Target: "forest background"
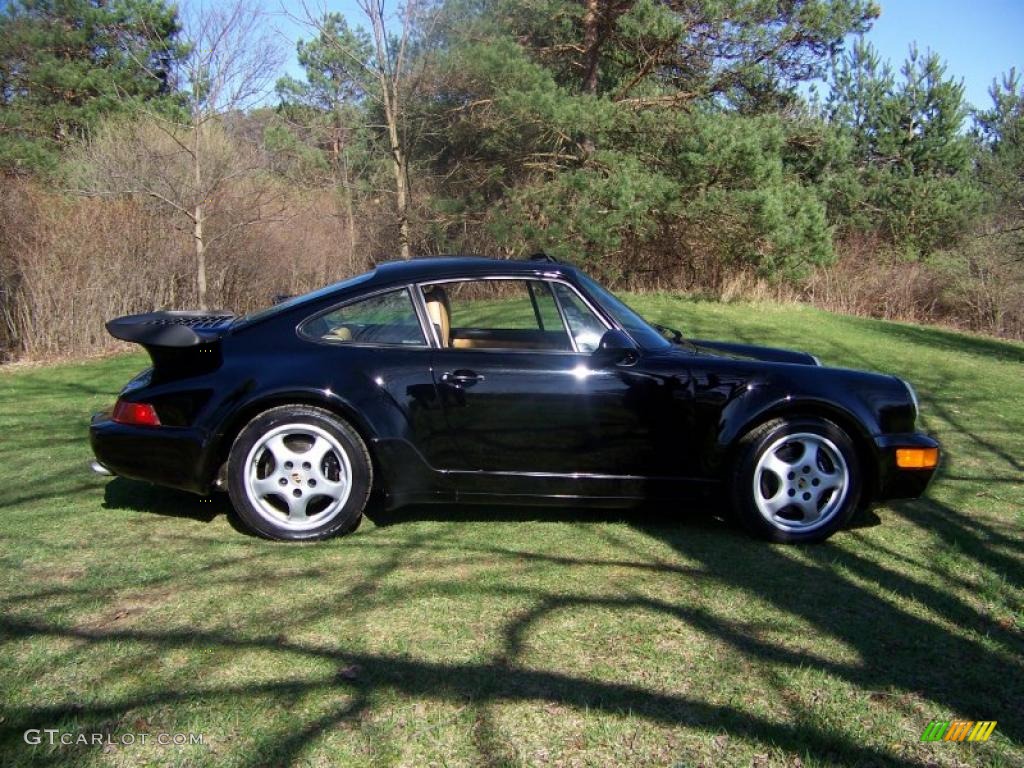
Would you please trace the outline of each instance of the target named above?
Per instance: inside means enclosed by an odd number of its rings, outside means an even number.
[[[354,0],[338,10],[297,2],[270,11],[254,0],[174,5],[158,0],[18,0],[0,3],[0,360],[85,355],[111,346],[102,323],[113,316],[158,308],[216,307],[241,313],[365,270],[384,260],[454,252],[520,258],[540,250],[580,266],[618,290],[687,292],[716,300],[806,301],[835,311],[952,326],[997,336],[1024,339],[1024,81],[1017,71],[994,72],[987,105],[968,105],[963,83],[935,51],[910,48],[904,61],[887,61],[864,39],[882,8],[864,0],[411,0]],[[286,65],[294,45],[280,33],[280,19],[298,33],[297,64]]]

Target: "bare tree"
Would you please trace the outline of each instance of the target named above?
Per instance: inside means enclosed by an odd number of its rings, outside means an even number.
[[[269,195],[266,188],[252,188],[263,168],[257,148],[244,146],[224,128],[229,120],[258,105],[270,90],[283,59],[277,37],[266,27],[266,15],[256,0],[233,0],[227,3],[209,3],[199,0],[183,8],[181,17],[189,51],[175,73],[177,90],[186,97],[181,111],[173,115],[143,107],[133,122],[101,130],[84,151],[85,191],[94,193],[143,195],[173,210],[189,229],[194,247],[197,300],[200,308],[208,308],[207,249],[216,240],[247,224],[265,219]],[[231,212],[231,221],[220,222],[214,235],[209,230],[212,210]],[[225,198],[249,182],[244,194],[235,194],[236,206],[223,205]]]
[[[384,0],[358,0],[358,4],[371,23],[376,51],[374,73],[379,85],[388,135],[390,154],[395,181],[396,211],[398,220],[400,252],[403,259],[410,259],[408,155],[402,139],[402,88],[405,71],[406,55],[418,4],[417,0],[407,0],[397,52],[393,53],[390,47],[384,20]]]
[[[348,247],[348,263],[353,269],[356,260],[357,234],[354,198],[356,189],[352,165],[353,144],[361,141],[369,129],[363,117],[367,100],[367,88],[375,83],[367,75],[373,47],[369,34],[361,28],[352,29],[342,14],[326,13],[317,23],[318,35],[309,40],[300,40],[297,45],[298,62],[305,72],[302,80],[287,75],[279,80],[276,87],[280,103],[279,115],[292,127],[307,135],[305,139],[327,153],[329,173],[316,181],[329,184],[335,191]],[[311,170],[303,169],[307,179]],[[359,153],[364,161],[365,153]]]
[[[192,220],[196,262],[197,289],[200,308],[206,308],[207,288],[205,251],[207,244],[204,228],[205,208],[221,187],[235,177],[253,169],[244,167],[225,168],[219,173],[210,173],[204,161],[202,134],[207,123],[228,113],[244,111],[256,105],[268,92],[283,60],[279,47],[264,23],[266,14],[255,0],[237,0],[224,4],[214,2],[209,6],[199,0],[186,8],[183,15],[184,29],[192,48],[184,63],[182,73],[188,87],[191,142],[180,146],[192,160],[194,194],[184,214]]]
[[[389,30],[387,0],[356,0],[357,5],[369,24],[372,34],[373,55],[367,58],[347,40],[326,34],[325,20],[331,18],[325,9],[314,10],[304,5],[304,18],[292,17],[317,30],[324,42],[335,46],[341,54],[362,70],[367,80],[364,96],[378,102],[382,110],[393,179],[400,254],[403,259],[411,259],[409,153],[407,137],[407,119],[406,100],[414,89],[417,78],[410,65],[411,50],[417,37],[428,25],[423,17],[432,4],[427,0],[408,0],[401,8],[397,31]]]

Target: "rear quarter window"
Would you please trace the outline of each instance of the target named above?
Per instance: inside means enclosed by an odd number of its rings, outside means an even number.
[[[304,303],[315,301],[336,292],[350,289],[368,281],[375,275],[376,270],[365,273],[303,295],[295,296],[268,307],[245,315],[234,321],[231,328],[239,329],[277,316],[293,309]]]
[[[306,320],[300,326],[300,333],[308,339],[336,344],[391,345],[418,347],[428,346],[409,291],[404,287],[353,301]]]

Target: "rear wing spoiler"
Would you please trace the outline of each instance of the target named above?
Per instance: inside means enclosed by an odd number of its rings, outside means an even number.
[[[222,336],[235,318],[235,314],[225,311],[158,311],[144,314],[123,316],[107,322],[105,326],[110,335],[117,339],[142,345],[148,348],[153,347],[188,348],[210,343]]]
[[[153,363],[153,383],[188,377],[213,371],[221,365],[222,357],[220,338],[226,334],[236,316],[226,311],[159,311],[151,313],[119,317],[108,322],[105,327],[113,337],[125,341],[139,344],[145,348]]]

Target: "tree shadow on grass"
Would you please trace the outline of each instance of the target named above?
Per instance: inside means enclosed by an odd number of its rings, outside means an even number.
[[[881,564],[892,557],[873,557],[869,542],[854,550],[827,545],[803,548],[799,558],[789,556],[785,548],[770,546],[735,548],[689,536],[683,530],[645,528],[650,535],[671,545],[679,553],[698,562],[717,581],[769,601],[781,617],[794,617],[812,626],[817,633],[831,637],[856,650],[860,665],[824,665],[828,672],[867,690],[914,692],[939,706],[934,713],[937,719],[998,719],[1003,734],[1019,742],[1024,735],[1021,703],[1024,699],[1024,639],[1019,631],[1006,628],[933,581],[915,578]],[[958,542],[964,554],[985,568],[996,569],[1015,584],[1019,582],[1020,562],[991,549],[977,533],[977,524],[946,505],[929,499],[901,506],[918,506],[917,512],[944,540]],[[754,658],[770,659],[772,654],[749,646],[745,649]],[[919,605],[913,614],[902,606]],[[727,640],[726,633],[708,628]],[[951,632],[946,626],[956,626],[961,632]]]
[[[1008,550],[1024,556],[1024,542],[977,518],[967,518],[948,505],[930,498],[926,498],[913,503],[894,505],[894,511],[937,536],[949,547],[958,550],[970,560],[1002,577],[1015,587],[1024,588],[1024,571],[1019,560],[1004,550]]]
[[[934,399],[926,400],[928,409],[951,426],[958,433],[968,439],[976,450],[972,451],[973,455],[980,457],[987,455],[993,459],[996,465],[1002,464],[1014,471],[1024,473],[1024,461],[1015,456],[988,436],[994,433],[998,435],[998,431],[988,424],[986,429],[954,414],[953,409],[946,404]],[[1010,434],[1013,430],[1011,425],[1007,425],[1006,430]]]
[[[492,707],[514,701],[566,706],[580,712],[628,715],[657,725],[723,733],[821,761],[863,765],[918,765],[916,759],[868,744],[808,712],[789,720],[764,717],[743,706],[712,703],[699,693],[656,689],[538,667],[528,656],[530,637],[546,620],[579,609],[660,615],[667,624],[678,623],[740,655],[766,684],[776,686],[780,701],[787,699],[782,672],[812,668],[866,693],[913,695],[935,709],[922,718],[998,719],[1001,738],[1024,738],[1024,643],[1018,633],[990,625],[978,609],[928,579],[906,574],[890,564],[897,561],[869,545],[845,547],[832,544],[798,549],[755,542],[722,520],[705,513],[677,522],[657,511],[415,506],[377,517],[381,530],[336,543],[384,555],[338,580],[336,590],[302,602],[302,581],[309,578],[309,569],[292,574],[278,567],[294,548],[262,548],[259,566],[278,581],[264,583],[257,573],[239,573],[245,562],[176,574],[177,584],[184,591],[218,587],[244,589],[245,582],[295,595],[285,611],[262,613],[246,628],[162,627],[150,622],[133,626],[83,624],[72,620],[42,619],[25,607],[0,619],[0,631],[8,641],[59,642],[60,647],[145,649],[145,653],[270,653],[283,664],[293,659],[327,663],[335,672],[301,678],[183,685],[176,681],[152,680],[143,690],[115,688],[113,693],[79,699],[8,706],[0,728],[0,745],[9,755],[26,747],[20,742],[25,727],[62,727],[79,732],[114,728],[143,709],[197,709],[267,697],[294,714],[294,725],[283,734],[254,734],[258,747],[240,764],[288,765],[302,758],[319,738],[368,714],[384,699],[397,694],[418,701],[473,707],[480,715],[472,740],[481,763],[500,763],[508,758],[491,716]],[[508,615],[499,630],[499,650],[490,659],[441,663],[411,654],[354,650],[344,640],[316,641],[306,637],[310,628],[341,611],[389,609],[439,596],[493,600],[516,597],[529,607]],[[811,633],[848,650],[841,657],[831,658],[801,642],[807,628],[781,637],[772,622],[738,622],[717,611],[715,605],[628,591],[596,593],[586,588],[596,567],[690,580],[707,589],[768,604],[782,626],[810,627]],[[451,528],[442,542],[427,529],[402,532],[402,525],[430,521],[505,521],[535,523],[544,519],[581,525],[580,546],[555,554],[527,543],[492,545],[458,541],[458,525]],[[479,582],[452,575],[445,567],[409,582],[380,586],[413,558],[422,565],[434,550],[463,561],[514,565],[520,561],[555,569],[563,575],[554,589],[517,580],[515,569]],[[937,501],[919,502],[911,512],[942,535],[965,543],[963,552],[988,567],[1009,567],[1015,561],[991,550],[968,519]],[[195,498],[130,482],[109,483],[108,504],[204,521],[209,513]],[[296,705],[306,695],[337,695],[338,703],[306,714]],[[594,534],[623,557],[587,557],[586,534]],[[684,562],[647,551],[645,539],[664,545]],[[76,599],[87,599],[81,586],[68,586]],[[329,569],[319,569],[317,579],[331,578]],[[321,550],[327,558],[334,551],[328,543]],[[589,525],[626,521],[627,526]],[[214,546],[196,539],[190,547]]]
[[[807,752],[824,757],[841,756],[855,764],[909,766],[913,764],[824,729],[802,724],[783,724],[748,714],[729,706],[703,703],[699,698],[648,691],[632,685],[595,681],[548,671],[510,667],[507,658],[494,663],[441,664],[389,655],[335,651],[273,639],[245,639],[225,633],[190,632],[186,633],[133,630],[94,631],[0,618],[3,634],[16,639],[45,637],[71,639],[89,645],[121,642],[153,644],[167,651],[183,647],[230,648],[240,652],[260,650],[330,661],[340,669],[357,667],[360,679],[346,683],[339,675],[303,682],[289,681],[185,690],[159,690],[146,694],[122,697],[96,706],[62,705],[10,708],[7,720],[0,728],[0,743],[6,750],[15,747],[24,730],[38,722],[72,724],[78,732],[100,729],[128,712],[145,707],[165,707],[260,695],[296,698],[310,692],[333,690],[353,693],[354,702],[309,722],[299,722],[291,735],[262,747],[260,756],[246,765],[289,765],[309,746],[309,741],[365,709],[365,697],[376,690],[394,690],[424,700],[474,703],[479,706],[516,701],[543,701],[614,714],[630,713],[655,723],[721,731],[773,744],[795,753]]]

